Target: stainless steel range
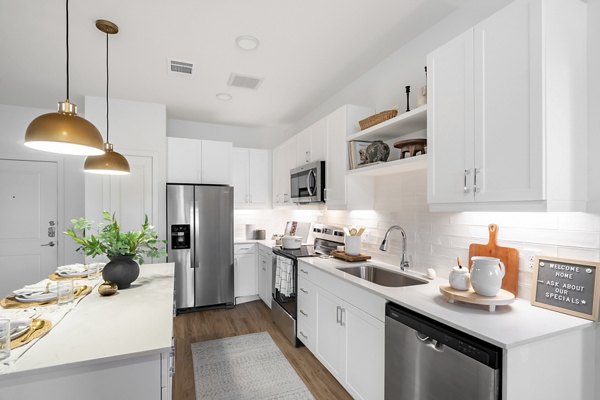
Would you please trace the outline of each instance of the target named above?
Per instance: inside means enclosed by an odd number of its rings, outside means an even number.
[[[298,258],[306,257],[327,256],[339,246],[344,244],[344,232],[342,228],[318,224],[313,224],[307,242],[312,244],[306,244],[297,249],[286,249],[279,247],[273,247],[273,283],[272,294],[273,298],[271,314],[274,322],[294,346],[300,345],[296,337],[297,301]]]

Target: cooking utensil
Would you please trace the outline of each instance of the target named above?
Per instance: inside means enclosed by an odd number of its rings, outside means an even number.
[[[350,236],[357,236],[357,232],[358,232],[356,228],[353,227],[349,230]]]
[[[365,231],[365,227],[363,226],[361,227],[360,227],[357,233],[357,236],[361,236],[364,232]]]
[[[21,342],[25,342],[31,337],[34,332],[43,328],[45,324],[45,321],[40,319],[36,319],[31,322],[31,325],[29,331],[21,340]]]
[[[498,230],[498,226],[495,224],[491,224],[488,226],[489,234],[489,240],[487,244],[476,244],[474,243],[469,246],[469,269],[471,272],[472,262],[471,258],[474,256],[485,256],[498,258],[505,265],[505,275],[503,279],[501,288],[510,292],[516,296],[518,293],[518,270],[519,254],[517,249],[498,246],[496,242],[496,238]]]

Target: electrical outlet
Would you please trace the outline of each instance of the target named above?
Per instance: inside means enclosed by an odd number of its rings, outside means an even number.
[[[363,241],[368,243],[370,239],[370,234],[369,230],[365,230],[362,235],[362,239]]]
[[[525,249],[519,251],[519,268],[521,271],[528,272],[532,271],[534,267],[534,261],[535,257],[541,255],[541,250],[535,249]]]

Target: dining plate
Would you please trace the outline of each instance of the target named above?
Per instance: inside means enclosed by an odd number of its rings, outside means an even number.
[[[26,332],[27,332],[31,324],[27,323],[18,323],[17,325],[13,327],[11,323],[11,328],[10,339],[12,340],[21,336]]]
[[[72,271],[74,272],[66,271],[62,271],[60,272],[56,272],[57,275],[63,277],[85,277],[88,275],[88,271]]]
[[[58,295],[54,292],[45,293],[41,293],[37,292],[39,293],[34,293],[27,295],[16,295],[15,298],[18,301],[23,303],[38,302],[43,302],[55,299]]]

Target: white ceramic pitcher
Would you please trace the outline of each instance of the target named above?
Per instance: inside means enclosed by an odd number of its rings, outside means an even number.
[[[474,262],[471,271],[471,284],[475,292],[483,296],[496,296],[500,289],[502,284],[502,280],[505,275],[505,266],[498,258],[479,256],[475,256],[470,259]]]

